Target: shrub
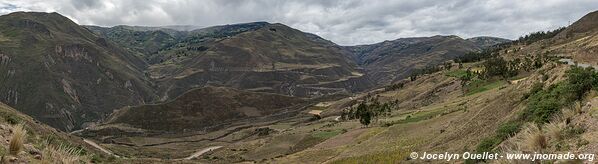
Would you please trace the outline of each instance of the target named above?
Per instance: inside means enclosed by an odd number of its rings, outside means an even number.
[[[501,140],[495,137],[488,137],[483,139],[482,140],[478,145],[477,144],[476,151],[477,153],[490,152],[492,152],[492,149],[499,144],[500,144]]]
[[[581,100],[585,94],[586,93],[591,90],[594,86],[597,86],[598,80],[598,74],[590,67],[583,69],[585,68],[577,67],[573,67],[565,73],[567,73],[567,78],[568,88],[573,95],[576,100]]]
[[[544,90],[538,91],[531,95],[528,102],[527,107],[524,111],[520,116],[521,119],[525,121],[532,121],[538,123],[547,123],[555,114],[559,113],[561,108],[567,104],[573,103],[571,94],[568,90],[568,84],[562,82],[550,86],[548,89]]]
[[[497,137],[501,139],[502,140],[506,139],[511,136],[515,134],[520,130],[521,124],[521,123],[513,121],[511,121],[501,125],[497,130]]]
[[[7,115],[4,117],[7,122],[12,125],[18,124],[22,121],[20,119],[12,115]]]

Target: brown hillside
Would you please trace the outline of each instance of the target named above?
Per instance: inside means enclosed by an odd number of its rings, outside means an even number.
[[[127,105],[139,104],[153,100],[155,94],[143,72],[147,65],[144,61],[140,59],[109,41],[99,37],[65,17],[55,13],[18,12],[0,16],[0,78],[0,100],[37,119],[54,127],[67,131],[80,128],[88,123],[96,121],[106,116],[114,109]]]
[[[244,32],[212,42],[206,41],[203,51],[194,51],[189,55],[151,66],[149,72],[161,84],[160,91],[165,93],[162,98],[167,99],[177,96],[192,88],[210,85],[223,86],[249,90],[283,94],[292,96],[311,97],[335,93],[343,93],[363,90],[370,87],[369,81],[364,78],[365,71],[358,69],[358,65],[348,58],[340,48],[321,44],[321,40],[315,39],[313,36],[281,24],[267,24],[262,27]],[[178,52],[179,48],[164,52],[161,56]],[[188,44],[189,48],[196,44]]]
[[[151,130],[178,132],[204,130],[210,130],[216,127],[221,128],[232,122],[238,122],[244,119],[257,118],[273,115],[282,115],[288,112],[292,112],[304,106],[306,101],[298,98],[268,93],[257,93],[228,88],[216,87],[206,87],[193,90],[186,93],[172,101],[162,104],[150,105],[146,105],[135,107],[128,107],[114,113],[107,122],[109,124],[116,124],[123,123],[133,127]]]

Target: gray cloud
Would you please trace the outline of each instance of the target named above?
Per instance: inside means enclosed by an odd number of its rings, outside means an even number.
[[[200,0],[77,0],[0,0],[0,14],[18,11],[33,11],[58,12],[72,19],[79,24],[89,24],[105,26],[111,26],[123,24],[152,26],[171,25],[191,25],[208,26],[258,21],[279,22],[304,31],[314,33],[342,45],[367,44],[404,37],[439,35],[457,35],[465,38],[477,36],[495,36],[513,39],[530,32],[554,29],[567,25],[587,13],[598,9],[598,3],[594,0],[488,0],[391,0],[383,1],[353,0]]]

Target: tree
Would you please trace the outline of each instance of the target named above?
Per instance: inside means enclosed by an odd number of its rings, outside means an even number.
[[[519,68],[520,60],[507,61],[505,60],[501,57],[495,57],[485,61],[483,64],[485,68],[485,76],[488,77],[497,76],[501,76],[506,79],[507,78],[511,77],[516,76],[519,70]]]
[[[361,103],[357,108],[357,115],[361,124],[367,126],[371,123],[372,113],[372,112],[365,103]]]

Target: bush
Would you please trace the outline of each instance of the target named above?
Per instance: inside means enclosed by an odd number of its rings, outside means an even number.
[[[564,93],[564,88],[566,88],[566,83],[560,83],[555,86],[551,86],[548,90],[539,91],[531,95],[527,107],[524,111],[520,116],[521,119],[525,121],[532,121],[538,123],[547,123],[553,115],[558,113],[565,103],[569,102],[568,98],[567,93]]]
[[[584,94],[591,90],[594,86],[597,86],[598,82],[598,75],[594,70],[594,69],[590,67],[583,69],[585,68],[577,67],[573,67],[565,73],[567,73],[567,81],[569,89],[574,95],[576,100],[580,100],[583,98]]]
[[[501,125],[497,130],[497,137],[503,140],[515,134],[520,130],[521,124],[521,123],[513,121],[511,121]]]
[[[22,121],[20,119],[12,115],[7,115],[4,117],[7,122],[12,125],[18,124]]]
[[[492,152],[492,149],[496,146],[502,142],[503,141],[495,137],[487,137],[489,138],[485,138],[477,145],[476,150],[477,153],[490,152]]]
[[[537,82],[533,84],[529,92],[523,95],[522,100],[527,99],[532,95],[533,95],[543,90],[543,88],[544,84],[540,82]]]

